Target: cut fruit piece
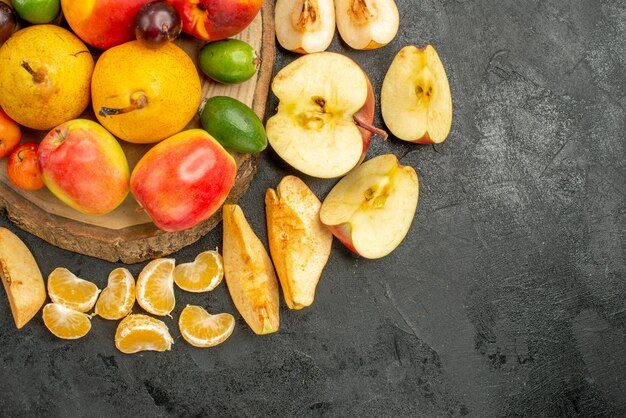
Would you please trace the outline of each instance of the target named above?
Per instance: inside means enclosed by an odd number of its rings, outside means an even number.
[[[32,254],[21,239],[7,229],[0,227],[0,274],[8,299],[15,324],[18,329],[22,328],[37,313],[44,303],[46,298],[45,285],[41,272]]]
[[[335,31],[335,9],[332,0],[277,0],[275,7],[275,29],[277,40],[283,48],[295,52],[304,54],[325,51],[332,41]]]
[[[267,121],[266,130],[268,140],[272,147],[283,160],[296,169],[311,176],[323,178],[332,178],[342,176],[360,163],[368,150],[372,131],[381,132],[372,127],[375,100],[372,87],[367,76],[357,64],[348,57],[333,52],[322,52],[303,56],[286,66],[277,74],[272,83],[272,90],[279,100],[278,112]]]
[[[191,292],[207,292],[212,290],[221,282],[224,275],[222,257],[217,251],[206,251],[197,255],[194,262],[181,264],[176,266],[173,273],[174,281],[181,289]]]
[[[246,322],[256,334],[265,334],[277,331],[279,326],[279,294],[277,280],[271,260],[264,246],[249,225],[239,205],[228,204],[223,206],[223,253],[225,278],[230,295],[237,309]]]
[[[293,176],[286,176],[279,183],[276,191],[268,188],[265,199],[269,247],[274,265],[281,284],[285,301],[290,309],[301,309],[313,303],[317,284],[330,255],[333,234],[319,221],[320,201],[300,178]]]
[[[398,9],[394,0],[334,0],[335,4],[337,28],[342,38],[350,47],[360,50],[367,50],[379,48],[391,42],[398,32],[400,20]]]
[[[173,340],[165,323],[159,320],[146,315],[138,314],[131,314],[121,320],[117,328],[115,336],[115,347],[123,353],[130,354],[142,351],[156,351],[161,352],[170,350]]]
[[[47,286],[49,296],[52,301],[63,305],[68,308],[81,312],[87,312],[94,306],[100,292],[97,286],[91,282],[78,277],[66,268],[59,267],[52,271],[48,277]]]
[[[77,339],[82,337],[90,331],[91,327],[90,317],[86,314],[67,307],[59,303],[50,303],[43,307],[43,320],[46,327],[56,336],[63,339]]]
[[[386,154],[374,158],[365,162],[339,181],[327,196],[322,205],[320,213],[320,221],[328,226],[335,236],[351,250],[362,257],[371,259],[380,258],[390,253],[401,243],[411,226],[418,203],[419,187],[417,174],[411,166],[402,166],[394,155]]]
[[[116,268],[109,274],[107,286],[101,293],[95,306],[95,310],[94,314],[109,320],[117,320],[123,318],[131,312],[135,301],[135,281],[131,273],[126,268]]]
[[[452,100],[448,78],[444,67],[435,49],[428,44],[425,48],[419,49],[414,46],[407,46],[401,49],[392,62],[384,79],[381,92],[381,110],[382,116],[389,130],[399,139],[422,144],[441,143],[446,139],[451,129],[453,109]]]
[[[234,329],[235,321],[233,316],[227,313],[223,313],[215,315],[211,315],[205,310],[198,306],[187,305],[180,314],[179,321],[179,328],[182,336],[188,343],[196,347],[213,347],[225,341],[232,333]]]
[[[146,265],[140,273],[136,285],[136,300],[143,309],[152,314],[160,316],[164,316],[169,315],[175,306],[174,284],[173,273],[175,266],[175,260],[168,258],[160,258],[152,261]]]

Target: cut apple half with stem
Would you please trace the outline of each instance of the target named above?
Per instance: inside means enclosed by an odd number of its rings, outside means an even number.
[[[341,37],[350,47],[360,50],[367,50],[379,48],[386,45],[393,40],[398,31],[400,21],[398,9],[394,0],[334,0],[337,27]]]
[[[434,144],[443,142],[447,137],[451,129],[453,108],[449,83],[445,69],[436,51],[431,45],[427,45],[424,49],[419,49],[414,46],[407,46],[401,49],[393,60],[383,81],[381,93],[381,112],[385,123],[393,135],[402,140],[424,144]]]
[[[355,253],[365,258],[374,259],[386,256],[400,244],[410,229],[417,207],[419,192],[419,184],[417,174],[411,166],[400,164],[396,156],[389,154],[385,154],[366,161],[339,181],[328,194],[323,203],[320,212],[320,219],[342,243]]]
[[[275,7],[275,30],[277,39],[281,46],[290,51],[304,54],[325,51],[332,41],[335,31],[335,11],[333,0],[277,0]]]
[[[286,163],[303,173],[317,178],[333,178],[342,176],[359,164],[364,159],[370,144],[371,133],[374,133],[386,139],[386,133],[372,126],[375,99],[370,81],[359,65],[345,55],[329,52],[320,52],[303,56],[286,66],[277,74],[272,83],[272,90],[279,100],[277,113],[267,121],[266,130],[268,141],[274,150]]]

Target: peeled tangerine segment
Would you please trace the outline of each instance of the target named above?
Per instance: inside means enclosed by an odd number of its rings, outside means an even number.
[[[80,338],[87,334],[91,328],[90,317],[86,314],[67,307],[59,303],[48,303],[43,310],[43,318],[45,326],[56,336],[63,339],[75,339]]]
[[[145,266],[140,273],[136,285],[136,300],[143,309],[152,314],[162,316],[169,315],[175,306],[174,284],[173,273],[175,267],[175,263],[174,259],[166,258],[161,258],[152,261]]]
[[[126,268],[116,268],[109,274],[107,287],[101,293],[95,306],[95,314],[100,316],[105,319],[112,320],[116,320],[122,318],[130,313],[135,302],[135,281],[131,273]]]
[[[360,67],[348,57],[330,52],[323,52],[303,56],[286,66],[277,74],[272,83],[272,90],[279,100],[278,113],[268,120],[266,128],[269,143],[281,158],[291,166],[308,175],[321,178],[334,178],[343,175],[360,161],[363,148],[363,138],[353,119],[353,115],[363,107],[366,101],[368,92],[368,80]]]
[[[22,328],[39,310],[45,301],[46,295],[44,281],[40,270],[32,254],[23,241],[6,228],[0,228],[0,274],[9,302],[15,324],[18,329]]]
[[[440,143],[444,141],[450,132],[452,121],[452,101],[449,83],[445,69],[436,51],[430,44],[421,50],[413,46],[407,46],[400,50],[392,62],[384,79],[381,92],[381,112],[386,125],[394,135],[400,139],[412,142],[425,143]]]
[[[275,29],[277,40],[285,49],[304,54],[324,51],[328,48],[334,36],[335,30],[335,11],[332,0],[277,0],[275,7]]]
[[[174,280],[177,286],[184,290],[191,292],[207,292],[213,290],[221,282],[224,275],[222,257],[217,251],[206,251],[197,255],[194,261],[190,263],[186,263],[177,265],[174,270]]]
[[[52,271],[48,277],[48,281],[47,285],[50,298],[53,302],[58,303],[80,312],[87,312],[94,306],[100,292],[97,286],[91,282],[80,278],[66,268],[59,267]]]
[[[235,321],[233,316],[227,313],[211,315],[201,307],[197,306],[188,305],[182,311],[179,318],[179,328],[182,336],[188,343],[196,347],[213,347],[225,341],[232,333],[234,329]]]
[[[417,206],[419,191],[417,174],[411,166],[401,166],[394,155],[386,154],[368,160],[340,180],[327,196],[322,206],[320,218],[323,223],[329,226],[348,224],[351,241],[355,251],[363,257],[373,259],[385,256],[395,249],[405,237],[411,225]]]
[[[146,315],[138,314],[131,314],[120,321],[115,334],[115,347],[123,353],[130,354],[142,351],[158,351],[160,352],[170,350],[173,340],[165,323],[159,320]]]
[[[399,13],[394,0],[335,0],[337,27],[342,38],[351,48],[362,50],[366,50],[379,48],[391,42],[398,32],[399,26]]]

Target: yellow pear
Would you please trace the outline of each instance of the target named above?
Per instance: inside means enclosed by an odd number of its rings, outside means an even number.
[[[92,103],[98,121],[107,129],[117,137],[133,143],[154,143],[171,136],[181,131],[195,115],[201,102],[201,82],[195,66],[190,57],[179,47],[172,43],[168,43],[157,49],[148,48],[138,41],[132,41],[111,48],[104,52],[97,61],[92,78]]]
[[[77,118],[89,104],[90,96],[90,82],[94,64],[93,57],[83,42],[69,31],[54,25],[33,25],[17,32],[10,37],[0,49],[0,105],[11,118],[20,124],[33,129],[48,130],[66,121]]]

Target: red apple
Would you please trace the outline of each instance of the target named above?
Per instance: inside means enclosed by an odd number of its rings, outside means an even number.
[[[26,143],[14,150],[11,154],[7,163],[7,172],[9,180],[16,186],[28,190],[36,190],[45,186],[42,178],[42,174],[37,159],[37,153],[38,145],[34,143]]]
[[[159,143],[148,151],[137,164],[132,173],[130,183],[131,192],[153,221],[158,228],[171,232],[188,229],[207,219],[222,206],[234,183],[237,169],[235,160],[216,140],[205,131],[200,129],[191,129],[179,133]]]
[[[91,214],[103,214],[111,211],[122,203],[129,191],[129,169],[126,157],[120,145],[114,136],[97,123],[87,119],[76,119],[61,124],[48,133],[41,142],[38,151],[38,159],[43,175],[44,182],[50,191],[62,201],[80,212]]]
[[[251,23],[258,13],[262,5],[263,0],[166,0],[176,8],[181,17],[183,24],[183,31],[201,40],[216,40],[228,38],[241,32]]]
[[[153,0],[60,0],[64,16],[74,33],[85,42],[98,48],[106,49],[135,39],[135,18],[140,8]]]
[[[19,143],[21,141],[22,133],[19,124],[13,120],[0,108],[0,159],[8,156]]]

